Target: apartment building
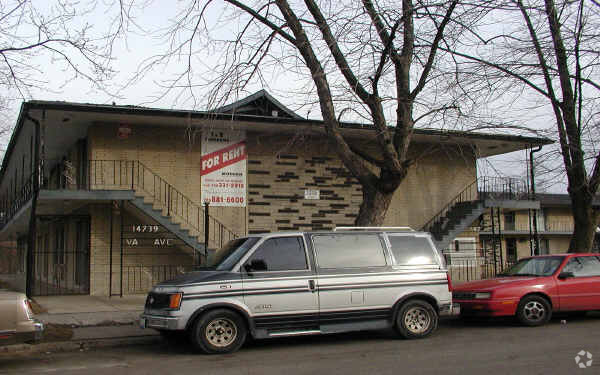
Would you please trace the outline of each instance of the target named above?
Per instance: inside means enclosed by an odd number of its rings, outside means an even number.
[[[0,242],[15,244],[11,250],[1,249],[3,257],[13,257],[11,272],[0,275],[0,281],[33,295],[69,294],[116,295],[145,293],[151,285],[208,263],[219,247],[232,238],[259,232],[283,230],[318,230],[353,224],[362,200],[361,187],[331,150],[320,120],[303,119],[263,90],[227,106],[209,111],[170,110],[131,106],[32,101],[23,104],[0,171]],[[534,201],[511,190],[502,202],[477,198],[477,159],[549,144],[549,139],[426,129],[416,129],[409,152],[415,163],[394,197],[384,225],[406,226],[435,232],[440,246],[450,242],[457,230],[468,228],[487,205],[518,201],[525,207],[538,207]],[[354,146],[378,156],[374,128],[368,124],[343,123],[342,134]],[[479,202],[472,211],[457,199],[467,191],[476,193],[469,196]],[[449,215],[455,219],[468,211],[467,215],[450,229],[444,219]],[[487,191],[502,191],[504,182],[496,181]]]

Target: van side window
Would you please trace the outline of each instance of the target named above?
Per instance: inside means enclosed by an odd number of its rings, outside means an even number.
[[[374,234],[328,234],[326,235],[316,235],[312,237],[315,248],[317,263],[320,268],[349,268],[386,266],[386,261],[383,248],[382,243],[378,235]]]
[[[244,268],[248,271],[277,271],[300,270],[306,270],[308,267],[305,249],[303,241],[301,237],[281,237],[279,238],[273,238],[265,240],[246,262]]]
[[[394,257],[396,265],[424,265],[437,264],[434,254],[434,250],[426,237],[405,236],[391,235],[388,237],[391,245],[391,249]]]

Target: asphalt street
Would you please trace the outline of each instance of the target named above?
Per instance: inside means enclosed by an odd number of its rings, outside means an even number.
[[[194,353],[185,342],[77,351],[79,352],[0,356],[0,374],[131,374],[258,374],[262,375],[279,374],[331,374],[475,374],[480,375],[503,374],[600,374],[600,314],[583,318],[570,319],[563,325],[559,316],[546,326],[533,328],[519,326],[511,321],[489,321],[470,323],[454,320],[444,322],[432,337],[412,341],[399,339],[391,332],[372,332],[253,341],[248,342],[239,352],[228,355],[207,355]],[[590,368],[579,368],[574,358],[583,350],[594,355]]]

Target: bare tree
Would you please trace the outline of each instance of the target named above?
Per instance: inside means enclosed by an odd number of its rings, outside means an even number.
[[[111,67],[114,43],[125,34],[127,22],[131,19],[127,16],[131,5],[123,0],[104,9],[104,5],[95,1],[83,2],[66,0],[55,2],[44,2],[29,0],[9,0],[0,2],[0,86],[3,92],[2,101],[31,98],[33,90],[51,90],[49,83],[53,81],[55,87],[73,80],[82,79],[90,83],[95,89],[107,92],[106,82],[111,78],[114,72]],[[63,73],[57,77],[49,77],[48,72],[49,65]],[[93,25],[94,20],[102,20],[102,25]]]
[[[440,53],[438,48],[441,44],[451,49],[468,24],[477,20],[486,10],[478,6],[456,0],[445,2],[422,0],[408,0],[319,1],[315,0],[293,1],[281,0],[269,1],[207,0],[203,2],[194,2],[180,10],[171,27],[162,31],[162,36],[169,41],[167,50],[149,58],[141,66],[134,80],[147,74],[159,65],[179,63],[184,68],[163,86],[164,92],[179,90],[178,98],[190,98],[197,105],[196,93],[202,88],[210,93],[204,98],[213,108],[257,82],[268,87],[268,74],[284,74],[298,78],[301,83],[291,86],[289,91],[315,94],[328,139],[345,166],[362,185],[363,199],[356,221],[357,225],[382,225],[393,196],[413,163],[408,151],[416,121],[443,117],[450,111],[459,112],[455,93],[459,93],[453,62],[448,53]],[[377,151],[366,152],[351,145],[341,132],[341,118],[350,115],[373,124],[376,133]],[[200,60],[200,50],[219,57],[211,63]],[[228,24],[229,33],[215,31],[215,23]],[[210,74],[197,73],[203,64],[210,65]],[[223,13],[217,14],[218,4],[224,4]]]
[[[559,143],[559,153],[567,180],[574,222],[574,229],[569,248],[571,252],[590,252],[598,222],[599,212],[593,204],[600,184],[600,152],[597,141],[600,129],[598,107],[600,96],[599,66],[600,58],[600,8],[595,1],[563,1],[547,0],[541,1],[510,0],[496,2],[485,28],[471,27],[471,38],[462,39],[462,45],[455,49],[444,49],[453,53],[459,61],[462,77],[472,83],[484,81],[493,91],[503,87],[502,95],[513,93],[520,97],[524,110],[526,104],[538,117],[552,112],[555,133]]]

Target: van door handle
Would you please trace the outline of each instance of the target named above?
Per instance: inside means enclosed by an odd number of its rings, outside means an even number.
[[[308,281],[309,287],[309,288],[313,294],[316,290],[315,282],[314,280],[310,280]]]

